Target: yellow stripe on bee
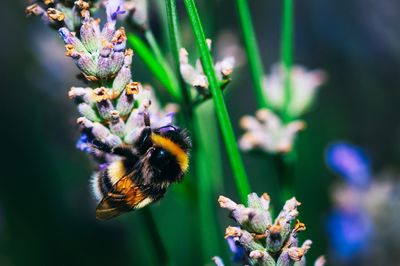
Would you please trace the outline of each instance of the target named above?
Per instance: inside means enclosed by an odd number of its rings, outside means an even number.
[[[123,160],[117,160],[109,165],[107,169],[110,180],[113,185],[126,175],[126,169],[122,161]]]
[[[152,133],[151,137],[154,144],[155,145],[164,149],[176,157],[182,171],[184,172],[187,170],[189,162],[189,158],[187,153],[177,144],[168,138],[164,137],[160,135]]]

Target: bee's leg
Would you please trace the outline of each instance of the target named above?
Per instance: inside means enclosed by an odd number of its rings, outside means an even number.
[[[143,154],[152,146],[152,142],[151,137],[152,131],[150,127],[145,127],[140,134],[136,141],[134,146],[138,149],[141,154]]]
[[[103,142],[100,141],[96,139],[93,139],[91,142],[92,147],[98,150],[102,151],[106,153],[111,153],[112,149],[112,147]]]
[[[116,155],[121,156],[128,158],[135,157],[131,148],[129,147],[116,147],[111,150],[111,153]]]
[[[109,145],[96,139],[95,138],[92,142],[93,147],[103,152],[112,154],[129,158],[134,156],[131,148],[129,147],[112,147]]]

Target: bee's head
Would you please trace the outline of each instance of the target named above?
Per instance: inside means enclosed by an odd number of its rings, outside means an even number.
[[[146,152],[150,164],[159,177],[163,179],[167,178],[169,180],[161,180],[164,181],[175,182],[180,180],[183,176],[184,172],[186,172],[189,164],[189,150],[191,146],[190,140],[185,132],[173,126],[169,126],[152,130],[150,138],[152,146]]]

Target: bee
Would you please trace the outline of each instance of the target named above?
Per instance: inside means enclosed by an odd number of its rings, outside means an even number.
[[[150,121],[147,113],[144,113],[145,126],[133,144],[127,147],[119,147],[111,149],[103,143],[93,143],[97,148],[115,155],[119,155],[121,159],[115,161],[110,164],[104,169],[94,175],[92,179],[92,188],[95,195],[100,201],[96,209],[96,218],[100,220],[107,220],[115,217],[130,211],[142,208],[149,204],[159,200],[164,196],[168,187],[173,183],[181,181],[188,168],[189,162],[189,151],[191,147],[191,143],[190,139],[185,131],[171,125],[154,129],[150,127]]]

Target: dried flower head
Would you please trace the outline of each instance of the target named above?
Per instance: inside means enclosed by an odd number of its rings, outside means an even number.
[[[298,221],[293,223],[299,214],[297,208],[300,204],[295,198],[289,199],[285,204],[282,210],[273,222],[271,216],[269,209],[270,197],[265,193],[260,197],[254,193],[248,194],[248,207],[238,204],[226,197],[220,196],[218,200],[221,207],[230,211],[230,216],[238,223],[239,227],[227,226],[225,234],[225,238],[231,238],[238,245],[243,248],[247,262],[251,265],[264,265],[273,266],[277,265],[281,266],[286,265],[305,265],[305,255],[311,247],[311,240],[306,240],[300,247],[298,244],[298,233],[305,230],[305,225]]]
[[[293,117],[298,117],[308,110],[308,109],[313,103],[318,88],[325,81],[325,73],[320,70],[314,70],[310,71],[302,66],[293,66],[291,73],[291,100],[288,109],[288,114]],[[275,64],[272,68],[271,73],[264,78],[265,94],[271,105],[276,111],[280,111],[283,109],[285,100],[284,99],[284,72],[283,67],[279,64]]]
[[[240,148],[245,151],[254,150],[259,150],[272,153],[286,153],[292,150],[293,142],[297,132],[305,128],[305,123],[302,121],[294,121],[287,124],[283,124],[278,116],[268,109],[262,109],[257,112],[255,117],[251,116],[244,116],[240,122],[240,126],[246,131],[239,141]]]

